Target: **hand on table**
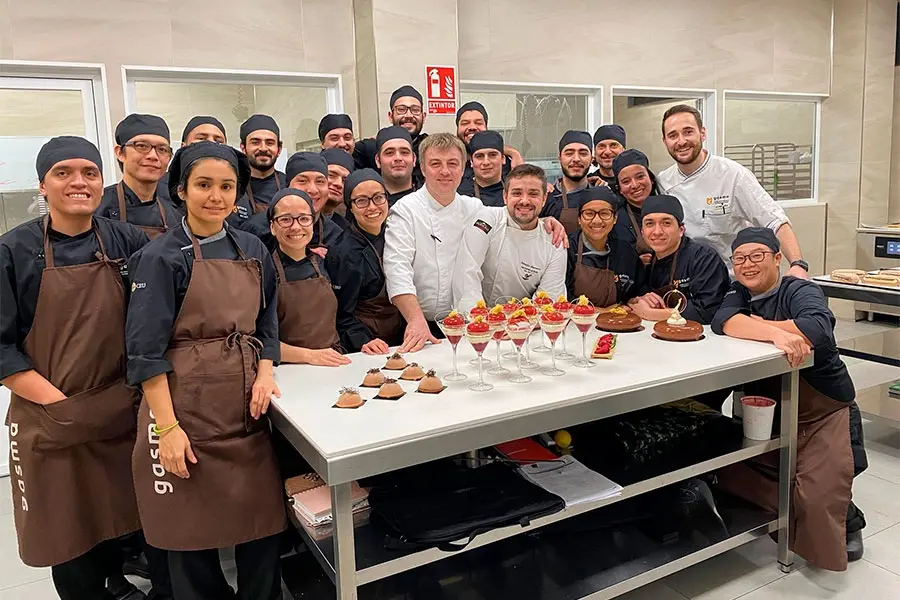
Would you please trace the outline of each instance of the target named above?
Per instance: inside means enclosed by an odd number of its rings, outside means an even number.
[[[180,427],[177,426],[161,435],[159,445],[160,463],[165,470],[183,479],[189,479],[190,475],[187,468],[187,463],[197,464],[198,460],[192,451],[191,444],[186,434]]]
[[[265,373],[260,372],[257,376],[252,388],[252,393],[250,405],[250,410],[251,416],[255,419],[259,419],[261,415],[265,414],[269,406],[272,394],[280,398],[280,391],[271,372]]]
[[[404,335],[404,339],[403,343],[397,351],[401,353],[410,352],[416,352],[422,349],[428,341],[433,344],[439,344],[440,340],[434,337],[431,332],[426,321],[424,319],[420,321],[408,323]]]
[[[777,348],[785,352],[790,366],[796,368],[811,354],[812,350],[805,340],[801,336],[776,329],[772,341]]]
[[[351,360],[347,357],[331,348],[325,348],[327,349],[307,350],[306,363],[311,365],[335,367],[343,365],[350,364]]]
[[[654,292],[649,292],[638,299],[639,301],[644,303],[648,308],[657,309],[663,309],[667,308],[661,296],[660,296]]]
[[[384,355],[389,353],[389,347],[387,343],[380,339],[376,338],[365,344],[361,347],[361,351],[366,354],[375,355]]]

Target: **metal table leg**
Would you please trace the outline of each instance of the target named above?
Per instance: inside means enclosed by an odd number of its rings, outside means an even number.
[[[335,568],[336,600],[357,600],[356,579],[355,546],[352,510],[351,483],[345,483],[331,487]]]
[[[791,530],[793,490],[796,471],[797,448],[799,371],[794,370],[783,375],[781,379],[781,433],[782,445],[780,453],[779,485],[778,546],[778,561],[782,572],[788,573],[793,569],[794,554],[790,549],[790,534]]]

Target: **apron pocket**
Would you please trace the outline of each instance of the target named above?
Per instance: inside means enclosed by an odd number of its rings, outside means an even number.
[[[245,419],[249,413],[250,394],[245,387],[245,377],[243,373],[234,374],[180,377],[176,387],[172,391],[172,399],[176,417],[192,443],[216,440],[245,435]]]
[[[40,450],[59,450],[89,442],[96,442],[117,438],[129,432],[136,432],[136,392],[126,386],[124,378],[85,390],[54,404],[41,406],[40,417],[42,431],[36,436],[35,447]]]

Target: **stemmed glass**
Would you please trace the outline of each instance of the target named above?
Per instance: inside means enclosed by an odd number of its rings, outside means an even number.
[[[573,366],[587,368],[596,366],[594,362],[588,358],[586,338],[588,333],[594,325],[599,311],[586,297],[582,296],[573,309],[571,318],[582,335],[582,344],[583,356],[573,362]]]
[[[490,310],[486,320],[492,332],[492,338],[496,343],[497,363],[488,370],[488,374],[496,376],[508,375],[510,371],[501,365],[501,359],[500,344],[505,334],[505,326],[507,322],[507,315],[499,304]]]
[[[489,343],[493,333],[490,326],[481,316],[477,316],[474,321],[470,322],[466,327],[466,337],[480,358]],[[471,391],[489,391],[493,389],[494,385],[484,382],[483,375],[483,364],[479,362],[478,367],[479,377],[479,381],[468,386]]]
[[[523,307],[523,311],[527,320],[531,326],[531,331],[539,327],[538,323],[540,316],[536,306],[526,304]],[[526,338],[525,349],[525,355],[522,364],[522,368],[528,370],[533,370],[540,369],[540,365],[537,363],[532,361],[530,357],[530,348]]]
[[[533,302],[540,313],[544,306],[548,306],[553,304],[552,298],[544,290],[539,290],[535,295]],[[550,353],[550,348],[546,345],[544,335],[540,336],[540,345],[534,348],[534,351],[538,353]]]
[[[552,366],[543,368],[540,373],[551,376],[562,376],[566,372],[556,367],[556,343],[560,335],[564,330],[569,319],[562,312],[546,307],[540,318],[540,326],[550,341],[551,349]]]
[[[573,305],[569,302],[568,302],[564,296],[560,296],[557,301],[553,305],[554,309],[555,309],[563,314],[566,320],[567,325],[568,321],[572,314]],[[562,350],[556,354],[560,360],[571,360],[576,358],[575,356],[567,351],[566,332],[567,327],[564,327],[562,331]]]
[[[508,319],[515,311],[521,308],[520,301],[515,296],[502,296],[497,299],[497,304],[503,306],[502,310]],[[509,351],[502,354],[502,359],[512,360],[516,360],[517,354],[514,348]]]
[[[467,379],[467,376],[458,371],[457,353],[458,345],[462,338],[465,331],[466,321],[463,315],[454,310],[443,312],[437,315],[436,321],[439,327],[446,337],[452,348],[453,356],[453,372],[448,374],[442,378],[446,381],[461,381]]]
[[[479,300],[475,306],[469,310],[468,317],[469,322],[474,321],[477,316],[481,316],[486,322],[489,311],[486,306],[484,300]],[[469,361],[469,364],[473,366],[480,366],[478,365],[488,366],[492,364],[491,360],[479,355]]]
[[[532,378],[523,373],[522,356],[522,347],[526,345],[528,337],[533,330],[534,326],[527,318],[524,312],[520,310],[513,313],[507,322],[506,327],[506,331],[513,343],[516,354],[518,372],[509,378],[509,381],[516,383],[527,383],[532,381]]]

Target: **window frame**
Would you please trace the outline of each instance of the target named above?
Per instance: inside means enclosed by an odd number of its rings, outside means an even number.
[[[815,107],[815,116],[813,142],[813,172],[811,197],[785,200],[778,200],[779,205],[786,207],[795,206],[803,206],[819,202],[819,175],[820,159],[822,102],[827,96],[815,93],[795,92],[774,92],[750,90],[736,90],[724,89],[722,93],[722,108],[721,112],[722,134],[722,154],[727,143],[725,127],[725,113],[728,99],[743,100],[805,102],[813,103]]]

